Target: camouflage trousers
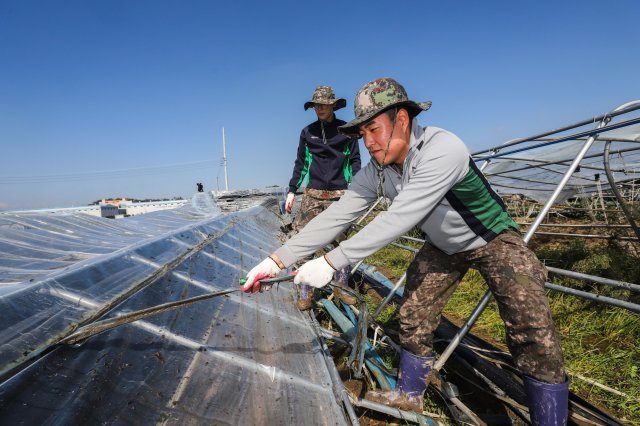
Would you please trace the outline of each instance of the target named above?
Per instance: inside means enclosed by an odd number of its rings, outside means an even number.
[[[333,202],[338,200],[344,193],[344,190],[328,190],[306,189],[299,209],[292,225],[293,230],[297,233],[314,218],[329,207]]]
[[[318,189],[306,189],[299,209],[292,225],[293,230],[296,234],[313,219],[330,206],[333,202],[338,200],[344,194],[344,190],[319,190]],[[299,298],[304,299],[311,296],[313,292],[309,285],[301,285],[299,288]],[[346,283],[348,280],[350,268],[346,269],[336,272],[336,280],[342,280]],[[307,256],[299,261],[300,264],[312,259],[314,256]],[[342,235],[336,239],[338,242],[346,238],[346,236]]]
[[[500,234],[485,246],[475,250],[448,255],[428,244],[424,245],[408,268],[407,277],[400,313],[400,340],[403,347],[418,355],[427,356],[433,352],[433,333],[441,318],[441,312],[460,281],[470,267],[478,270],[486,281],[497,302],[500,315],[506,327],[506,342],[517,366],[523,373],[541,381],[549,383],[564,383],[566,379],[559,337],[552,318],[544,287],[548,272],[516,231],[509,230]]]

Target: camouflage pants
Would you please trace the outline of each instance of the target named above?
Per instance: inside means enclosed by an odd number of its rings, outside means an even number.
[[[345,192],[342,190],[326,190],[306,189],[299,209],[292,225],[293,230],[297,233],[314,218],[329,207],[333,202],[338,200]]]
[[[407,279],[400,314],[400,338],[402,346],[418,355],[424,356],[432,354],[433,333],[439,322],[444,306],[469,268],[477,269],[485,279],[497,302],[500,315],[506,327],[506,342],[518,368],[525,374],[547,383],[564,383],[565,376],[559,338],[552,319],[544,287],[547,276],[547,271],[532,251],[528,249],[518,233],[510,230],[500,234],[485,246],[475,250],[448,255],[428,244],[424,245],[407,270]]]
[[[296,234],[313,219],[330,206],[333,202],[338,200],[344,193],[344,190],[328,190],[306,189],[299,209],[292,225],[293,230]],[[299,297],[303,299],[311,296],[312,290],[308,285],[301,285],[299,288]],[[337,272],[336,279],[341,279],[348,283],[349,272],[345,269]],[[308,256],[298,261],[301,263],[311,260],[313,256]],[[337,241],[345,240],[345,236],[338,236]]]

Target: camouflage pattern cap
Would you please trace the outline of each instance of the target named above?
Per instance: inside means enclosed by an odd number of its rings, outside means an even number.
[[[340,98],[336,99],[334,91],[332,87],[328,86],[318,86],[315,90],[311,101],[306,102],[304,105],[305,110],[314,106],[314,104],[334,105],[334,110],[337,110],[346,107],[346,101],[344,98]]]
[[[394,107],[407,109],[412,118],[421,112],[428,110],[431,106],[431,102],[416,102],[409,100],[404,87],[395,80],[391,78],[386,77],[374,80],[364,85],[356,94],[354,105],[354,109],[355,119],[338,128],[340,132],[351,136],[359,134],[359,126],[381,113],[389,109]]]

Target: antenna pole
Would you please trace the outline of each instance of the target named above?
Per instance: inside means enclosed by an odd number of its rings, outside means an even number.
[[[226,144],[224,126],[222,129],[223,150],[223,165],[224,169],[225,187],[225,191],[228,191],[228,180],[227,167],[226,148]]]

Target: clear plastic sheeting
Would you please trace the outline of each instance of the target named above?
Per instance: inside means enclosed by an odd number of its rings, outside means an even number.
[[[586,143],[587,135],[572,139],[568,131],[555,133],[549,132],[545,138],[531,138],[516,145],[505,147],[497,147],[480,155],[473,155],[477,159],[491,157],[483,172],[494,188],[501,194],[521,194],[540,202],[544,202],[549,199],[571,164]],[[604,149],[607,141],[611,141],[610,150],[610,165],[615,182],[623,185],[627,182],[635,182],[640,176],[640,123],[601,132],[558,197],[557,202],[563,202],[572,197],[587,197],[609,187],[604,167]],[[610,126],[638,118],[638,111],[633,111],[611,121]],[[596,121],[587,126],[577,126],[571,129],[574,134],[594,129],[598,122]],[[567,139],[555,144],[553,140]]]
[[[265,194],[242,198],[243,209],[232,211],[233,201],[227,201],[224,214],[208,194],[199,194],[191,203],[181,208],[111,221],[82,215],[4,215],[0,217],[4,287],[0,296],[0,407],[3,423],[50,424],[92,423],[171,424],[346,424],[341,402],[336,399],[321,346],[308,318],[295,308],[290,283],[268,292],[248,295],[239,292],[201,302],[121,326],[93,337],[74,347],[56,343],[82,325],[164,303],[237,287],[239,278],[278,246],[280,220],[276,199]]]
[[[0,215],[0,295],[17,288],[22,288],[29,283],[41,279],[57,270],[64,269],[83,261],[114,252],[185,226],[189,226],[195,222],[211,218],[221,213],[209,194],[196,194],[190,203],[180,208],[155,212],[122,220],[107,219],[63,209],[57,212],[45,213],[7,213]]]

